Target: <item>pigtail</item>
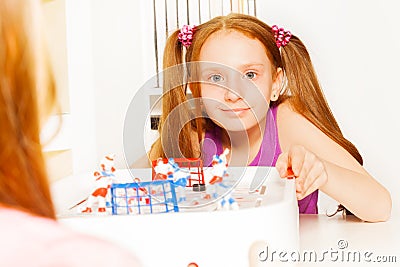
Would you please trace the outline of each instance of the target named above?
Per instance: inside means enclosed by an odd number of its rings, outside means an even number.
[[[333,140],[344,148],[362,165],[363,159],[354,145],[343,136],[338,124],[333,115],[319,84],[318,80],[309,55],[304,45],[298,37],[292,36],[289,43],[281,49],[282,62],[287,78],[287,92],[284,92],[284,96],[280,101],[285,101],[285,96],[289,99],[289,103],[302,115],[306,118]]]
[[[179,30],[177,30],[167,39],[163,59],[163,85],[162,108],[162,113],[158,129],[159,133],[159,137],[153,145],[149,154],[150,160],[154,160],[159,157],[167,158],[172,157],[177,158],[193,156],[193,151],[191,137],[193,130],[190,123],[192,115],[187,100],[186,94],[187,86],[186,67],[183,60],[185,47],[178,41]]]

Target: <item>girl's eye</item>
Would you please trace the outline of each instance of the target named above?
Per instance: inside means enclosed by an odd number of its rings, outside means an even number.
[[[251,71],[250,71],[246,73],[245,72],[244,78],[251,80],[255,78],[256,78],[256,73]]]
[[[219,82],[223,81],[223,79],[222,75],[218,74],[213,74],[215,75],[211,75],[209,78],[211,81],[216,83]]]

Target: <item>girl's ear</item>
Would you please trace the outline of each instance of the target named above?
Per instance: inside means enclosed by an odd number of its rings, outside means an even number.
[[[270,99],[271,101],[275,101],[278,99],[282,89],[283,77],[283,72],[282,68],[278,68],[276,73],[275,78],[272,85],[272,89]]]

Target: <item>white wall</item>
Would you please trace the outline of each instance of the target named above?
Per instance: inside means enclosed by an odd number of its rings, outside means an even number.
[[[123,149],[123,128],[125,116],[128,106],[135,93],[139,89],[146,79],[143,75],[143,69],[141,33],[141,9],[139,1],[123,0],[92,0],[92,24],[94,75],[96,121],[96,138],[97,158],[99,159],[104,155],[110,153],[115,153],[117,167],[126,167],[124,160]]]
[[[94,94],[92,40],[91,36],[92,30],[92,23],[91,0],[82,0],[78,1],[70,0],[66,0],[65,4],[66,22],[66,28],[68,75],[68,80],[70,100],[70,111],[72,139],[71,144],[73,160],[73,173],[88,171],[94,168],[96,160],[96,146],[95,123],[96,114]]]
[[[139,1],[121,0],[66,0],[69,85],[70,93],[71,113],[74,122],[73,131],[74,173],[94,170],[102,156],[111,153],[116,153],[116,167],[121,168],[126,167],[124,159],[122,139],[125,114],[131,99],[138,88],[143,84],[146,79],[143,75],[142,60],[143,54],[141,40],[141,9]]]
[[[270,25],[275,24],[285,27],[301,38],[308,48],[330,105],[344,133],[358,148],[363,155],[366,169],[391,191],[394,202],[393,213],[397,214],[400,201],[399,186],[396,167],[399,160],[397,153],[400,149],[400,122],[396,116],[400,111],[397,101],[400,95],[400,86],[397,80],[400,58],[400,37],[397,33],[397,27],[400,23],[397,12],[399,4],[394,0],[381,1],[343,0],[328,1],[308,0],[288,0],[284,1],[260,0],[257,3],[257,15]],[[69,0],[69,5],[75,4],[76,10],[83,6],[90,17],[85,17],[81,11],[73,15],[72,25],[76,19],[83,22],[84,29],[74,28],[82,34],[74,36],[83,40],[69,40],[69,45],[73,47],[83,42],[85,53],[80,52],[80,56],[87,60],[88,65],[84,67],[77,65],[69,68],[70,74],[75,71],[75,84],[70,82],[71,89],[75,86],[88,91],[82,95],[71,95],[71,105],[78,102],[76,110],[88,110],[83,116],[94,121],[81,120],[82,128],[75,128],[76,132],[88,131],[91,137],[87,144],[81,140],[80,145],[89,147],[83,152],[91,151],[79,158],[80,169],[90,170],[105,153],[113,152],[117,154],[117,167],[126,167],[123,158],[122,135],[125,112],[135,92],[150,78],[148,65],[154,56],[151,47],[143,44],[142,34],[154,34],[150,32],[141,33],[142,17],[148,13],[141,12],[143,1],[119,0],[87,0],[75,1]],[[138,138],[142,138],[142,128],[138,132]],[[94,57],[90,66],[89,56]]]

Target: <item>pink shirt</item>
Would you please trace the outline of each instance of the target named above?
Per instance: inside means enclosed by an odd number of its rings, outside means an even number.
[[[91,266],[95,267],[126,266],[141,266],[140,262],[131,254],[126,250],[101,239],[75,232],[61,225],[56,221],[36,216],[10,208],[0,207],[0,266],[5,266],[56,267],[84,267]]]

